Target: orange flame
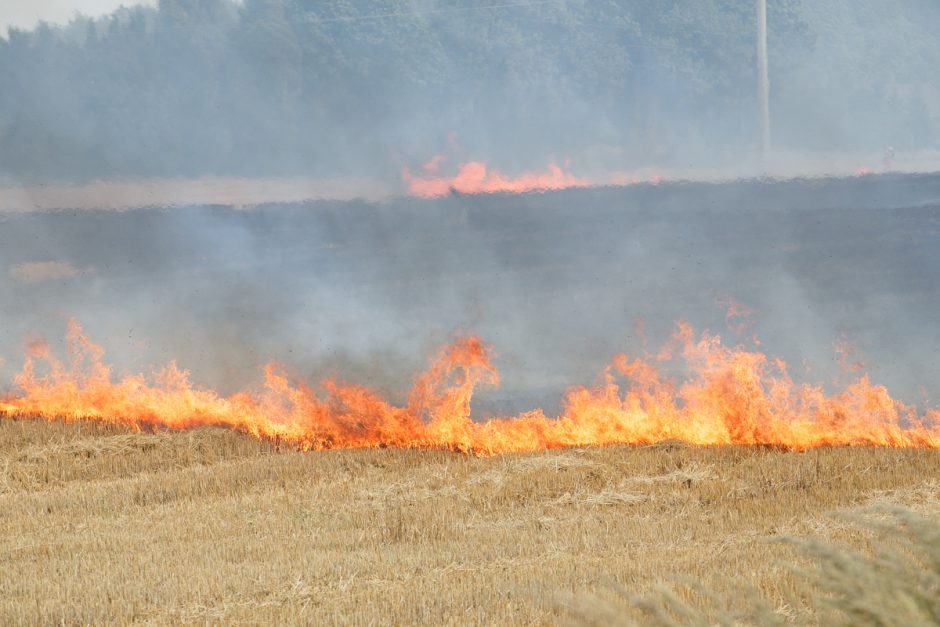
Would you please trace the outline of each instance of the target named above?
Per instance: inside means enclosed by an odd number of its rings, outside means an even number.
[[[820,386],[793,383],[784,363],[756,352],[722,346],[719,336],[704,333],[697,337],[689,326],[681,323],[671,341],[656,357],[636,360],[619,354],[604,371],[601,383],[593,387],[575,387],[566,392],[560,417],[548,418],[541,410],[479,422],[471,420],[471,399],[478,385],[498,385],[499,377],[490,360],[490,350],[475,337],[461,337],[443,349],[425,372],[416,377],[405,407],[396,407],[368,388],[329,380],[320,383],[321,393],[290,379],[278,365],[266,365],[262,388],[225,397],[190,384],[188,372],[171,363],[149,379],[139,375],[112,381],[111,368],[102,362],[103,354],[73,321],[68,328],[69,365],[62,364],[47,349],[29,351],[14,384],[18,391],[0,401],[0,415],[12,419],[91,420],[141,427],[180,429],[216,425],[283,442],[303,450],[392,446],[446,449],[487,454],[577,446],[653,443],[672,439],[703,445],[770,445],[795,450],[834,445],[940,448],[940,411],[930,410],[921,416],[863,376],[832,396]],[[689,368],[689,378],[676,385],[661,374],[657,363],[679,355]],[[37,363],[46,374],[37,374]]]
[[[470,162],[460,165],[457,174],[452,177],[436,175],[444,159],[444,155],[436,155],[422,167],[426,175],[413,175],[407,167],[402,169],[401,176],[407,187],[407,192],[413,196],[428,198],[442,197],[454,192],[468,194],[510,192],[515,193],[554,190],[576,187],[586,187],[592,185],[591,181],[577,177],[566,170],[556,165],[549,165],[544,172],[526,172],[516,177],[506,177],[498,171],[489,169],[484,162]]]
[[[551,164],[542,172],[525,172],[515,177],[507,177],[497,170],[489,168],[484,162],[468,162],[460,165],[455,176],[440,175],[441,166],[448,160],[447,154],[441,153],[433,156],[421,166],[419,174],[413,174],[408,167],[402,167],[401,176],[409,195],[424,198],[440,198],[454,192],[464,194],[505,193],[519,193],[589,187],[599,185],[627,186],[632,185],[658,185],[664,181],[663,175],[648,172],[614,173],[604,179],[596,180],[576,176],[568,170],[568,163],[563,167]]]

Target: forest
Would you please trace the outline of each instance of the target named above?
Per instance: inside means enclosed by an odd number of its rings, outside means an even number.
[[[159,0],[158,5],[126,8],[96,19],[76,15],[67,25],[42,24],[30,31],[11,29],[0,39],[0,182],[80,181],[93,179],[219,175],[260,176],[393,174],[455,143],[466,156],[488,160],[510,170],[567,160],[586,167],[677,165],[745,160],[754,155],[756,126],[755,15],[753,0],[407,0]],[[931,1],[769,0],[768,11],[774,142],[782,151],[928,150],[940,145],[940,36],[932,26],[940,22],[940,5]]]

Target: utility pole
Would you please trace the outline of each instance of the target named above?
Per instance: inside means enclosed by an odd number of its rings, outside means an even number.
[[[771,140],[770,123],[769,94],[770,89],[768,71],[766,2],[766,0],[757,0],[757,53],[758,87],[758,98],[760,118],[760,151],[762,163],[766,166],[769,157]]]

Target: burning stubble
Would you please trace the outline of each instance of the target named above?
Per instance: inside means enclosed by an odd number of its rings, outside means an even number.
[[[0,413],[7,418],[91,420],[134,427],[182,429],[222,426],[303,449],[396,447],[441,449],[488,454],[616,444],[650,444],[674,439],[697,445],[767,445],[796,450],[825,446],[876,446],[940,448],[940,412],[931,410],[922,415],[891,397],[886,389],[861,377],[836,394],[828,395],[820,385],[794,385],[782,361],[771,361],[762,353],[724,347],[717,336],[696,333],[682,323],[671,341],[652,361],[617,355],[595,388],[575,387],[566,392],[563,415],[549,419],[540,408],[515,417],[473,422],[470,403],[478,385],[497,385],[500,377],[490,361],[488,348],[477,337],[460,337],[441,351],[425,372],[416,376],[405,407],[395,407],[370,388],[328,380],[320,383],[321,393],[293,380],[274,363],[265,367],[265,381],[258,392],[247,391],[227,397],[191,386],[187,373],[171,363],[150,380],[132,375],[113,383],[101,349],[88,340],[74,321],[69,327],[70,366],[65,366],[44,350],[30,354],[14,382],[21,392],[0,403]],[[664,378],[655,362],[670,361],[677,354],[692,374],[678,384]],[[45,375],[37,373],[37,362],[44,362]]]
[[[910,271],[938,263],[934,247],[913,235],[930,231],[933,176],[896,176],[714,185],[669,183],[536,194],[458,194],[438,199],[284,205],[239,211],[219,208],[16,215],[3,219],[1,260],[14,267],[28,252],[76,260],[71,267],[97,268],[64,281],[12,282],[0,309],[20,326],[7,328],[7,336],[57,336],[64,315],[74,315],[108,348],[108,361],[73,323],[66,342],[29,355],[3,401],[10,417],[92,419],[146,428],[228,427],[306,449],[387,446],[440,448],[487,453],[679,439],[706,444],[770,444],[796,449],[832,444],[935,446],[936,413],[912,404],[910,390],[928,384],[932,361],[915,348],[927,346],[932,327],[922,324],[936,304],[929,275]],[[844,372],[842,357],[830,361],[833,338],[857,347],[866,370]],[[868,211],[860,222],[832,204]],[[638,316],[647,321],[641,333],[633,323]],[[729,328],[720,341],[713,328]]]

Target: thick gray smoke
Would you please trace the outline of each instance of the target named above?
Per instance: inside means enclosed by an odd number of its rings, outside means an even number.
[[[644,186],[523,195],[457,196],[439,200],[317,202],[239,210],[207,206],[157,210],[9,214],[0,221],[0,264],[9,270],[1,278],[2,354],[15,358],[24,338],[41,332],[54,340],[63,336],[65,317],[74,315],[109,352],[119,371],[145,372],[172,359],[193,370],[194,380],[229,392],[259,379],[258,366],[271,359],[283,362],[298,376],[311,381],[330,375],[381,388],[398,401],[428,356],[456,332],[476,332],[494,346],[505,385],[480,397],[480,411],[506,412],[543,405],[551,412],[567,385],[592,383],[613,353],[655,351],[680,319],[721,334],[731,345],[757,333],[767,354],[786,358],[796,379],[829,383],[841,373],[832,351],[834,341],[847,341],[876,381],[912,402],[921,402],[920,389],[932,390],[940,372],[935,356],[940,334],[932,321],[940,301],[934,282],[940,268],[934,233],[940,201],[940,176],[888,175],[849,179]],[[751,308],[750,327],[729,329],[724,319],[729,298]],[[7,376],[18,362],[9,360]]]
[[[940,144],[940,12],[933,1],[769,0],[768,9],[773,149],[769,162],[758,162],[754,2],[571,0],[492,2],[356,0],[337,4],[299,0],[161,0],[157,8],[124,9],[108,17],[0,37],[0,348],[4,383],[17,368],[24,337],[62,338],[67,317],[77,318],[119,371],[147,372],[175,358],[198,382],[228,393],[258,379],[258,365],[277,359],[308,381],[331,375],[381,388],[398,401],[431,352],[457,332],[475,332],[495,347],[504,388],[481,396],[481,411],[508,412],[543,404],[551,411],[566,386],[592,382],[614,352],[656,350],[680,319],[721,334],[731,343],[758,335],[767,353],[787,359],[794,377],[829,383],[838,373],[832,342],[852,344],[874,379],[910,402],[936,389],[938,369],[936,213],[940,202],[940,178],[896,173],[835,179],[678,184],[676,177],[733,179],[739,174],[936,169]],[[430,156],[447,152],[442,174],[453,174],[461,161],[482,160],[510,174],[555,162],[602,183],[615,172],[662,172],[665,183],[527,195],[461,196],[430,200],[402,199],[401,168],[417,173]],[[754,312],[739,338],[725,326],[729,298]],[[304,201],[322,195],[370,200]]]

